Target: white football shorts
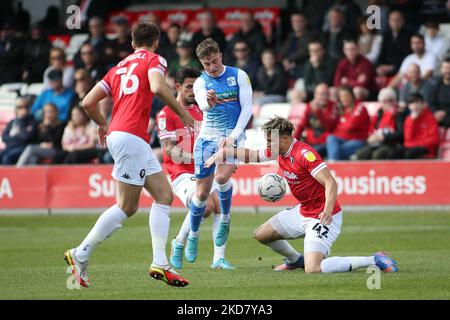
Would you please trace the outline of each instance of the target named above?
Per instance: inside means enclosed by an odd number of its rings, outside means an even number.
[[[196,179],[194,174],[184,173],[179,175],[176,179],[171,182],[172,189],[174,194],[181,200],[184,205],[188,208],[190,207],[191,200],[196,191]],[[218,190],[216,182],[214,180],[210,193],[211,194]]]
[[[118,131],[113,131],[107,136],[106,140],[108,149],[114,161],[114,166],[111,175],[115,180],[129,184],[140,186],[144,185],[146,177],[159,172],[162,171],[161,165],[154,155],[150,145],[140,138],[130,133]]]
[[[293,239],[304,238],[304,253],[313,252],[321,252],[326,256],[330,255],[332,245],[339,235],[341,230],[342,220],[342,211],[334,215],[332,223],[329,225],[322,225],[319,219],[303,217],[300,213],[300,205],[280,212],[269,219],[269,222],[276,232],[286,239]]]

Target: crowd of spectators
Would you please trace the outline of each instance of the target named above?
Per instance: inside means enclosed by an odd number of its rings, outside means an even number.
[[[439,21],[432,19],[420,10],[409,10],[397,1],[368,1],[381,7],[382,21],[380,30],[370,28],[369,19],[354,0],[326,0],[319,11],[307,7],[289,12],[287,23],[290,31],[279,41],[266,37],[262,27],[250,11],[242,13],[238,31],[227,38],[210,11],[201,16],[198,31],[190,34],[179,25],[172,24],[162,33],[158,53],[168,60],[167,82],[174,88],[174,74],[182,66],[202,68],[195,54],[196,45],[210,36],[219,43],[225,64],[244,69],[251,80],[254,92],[254,116],[264,104],[282,102],[291,103],[293,109],[302,104],[306,106],[297,125],[295,136],[314,146],[322,156],[331,161],[346,160],[436,158],[439,144],[439,127],[450,128],[450,75],[449,38],[440,31]],[[131,27],[125,17],[119,15],[111,20],[113,34],[106,34],[104,17],[94,16],[85,22],[85,29],[89,35],[69,62],[63,48],[52,47],[42,23],[27,28],[10,21],[2,23],[0,34],[0,85],[18,82],[43,83],[43,91],[36,96],[21,96],[16,101],[16,117],[3,129],[2,138],[5,148],[0,151],[0,163],[20,166],[43,163],[112,163],[111,155],[98,145],[94,127],[78,104],[87,93],[106,73],[109,69],[133,51],[131,44]],[[365,102],[378,100],[380,107],[374,116],[370,117]],[[111,116],[112,101],[106,98],[100,106],[106,118]],[[153,148],[159,145],[152,119],[149,124]],[[155,97],[152,113],[153,119],[163,106]],[[161,25],[155,14],[149,13],[145,20]]]

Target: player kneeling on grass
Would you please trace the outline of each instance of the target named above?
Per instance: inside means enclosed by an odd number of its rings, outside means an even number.
[[[379,252],[371,256],[361,257],[328,257],[332,245],[340,233],[342,222],[342,211],[337,200],[337,183],[318,153],[309,145],[296,140],[292,136],[294,125],[282,117],[275,117],[264,124],[262,128],[266,133],[267,148],[259,151],[241,148],[237,149],[223,148],[207,161],[205,165],[210,166],[218,162],[223,162],[228,157],[233,156],[242,162],[259,162],[277,160],[284,174],[293,195],[300,202],[297,206],[280,212],[274,216],[258,228],[255,233],[256,239],[284,257],[284,263],[276,267],[276,271],[303,268],[308,273],[321,272],[325,273],[344,272],[375,265],[385,272],[397,272],[396,262],[384,253]],[[295,239],[304,237],[304,255],[295,250],[285,239]]]
[[[192,129],[188,129],[177,115],[166,105],[157,116],[158,130],[159,136],[164,152],[164,164],[170,176],[171,184],[174,193],[183,203],[188,208],[190,208],[192,198],[196,191],[196,180],[194,174],[194,163],[193,152],[195,137],[195,133]],[[201,122],[203,118],[203,114],[200,108],[195,103],[195,98],[193,90],[194,81],[202,74],[196,69],[186,67],[178,70],[175,76],[175,83],[177,91],[177,100],[192,117],[197,121]],[[183,252],[190,230],[190,216],[188,213],[177,236],[172,242],[172,248],[170,258],[170,262],[176,269],[181,269],[183,260]],[[220,203],[216,189],[218,189],[213,187],[210,195],[207,200],[203,218],[207,218],[213,212],[213,239],[215,239],[221,222],[220,215]],[[214,256],[211,268],[216,269],[233,269],[230,263],[225,260],[225,254],[226,242],[221,247],[214,244]]]
[[[189,282],[178,274],[168,263],[165,250],[170,224],[169,211],[173,198],[173,194],[167,179],[149,144],[150,137],[147,131],[151,110],[151,102],[155,94],[169,105],[172,110],[178,114],[186,126],[194,127],[194,119],[179,104],[173,96],[164,79],[167,67],[166,60],[155,53],[158,46],[160,34],[159,28],[153,24],[140,23],[132,32],[132,45],[135,51],[110,70],[101,82],[97,83],[82,101],[83,106],[88,115],[97,123],[99,139],[102,145],[106,144],[114,160],[112,175],[117,185],[117,203],[104,212],[86,237],[78,247],[66,251],[65,258],[78,282],[85,287],[89,286],[87,271],[88,260],[96,246],[111,236],[117,229],[121,228],[124,221],[138,210],[139,201],[143,186],[154,198],[149,218],[149,222],[153,251],[153,261],[149,269],[149,275],[155,279],[164,281],[173,286],[186,286]],[[108,96],[112,96],[114,103],[111,121],[109,127],[99,110],[98,103]]]

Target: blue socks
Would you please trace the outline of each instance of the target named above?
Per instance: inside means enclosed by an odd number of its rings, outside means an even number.
[[[190,235],[193,237],[198,237],[199,228],[201,223],[202,218],[204,214],[206,205],[206,201],[201,201],[194,195],[191,202],[189,215],[190,213],[190,224],[191,228]]]
[[[230,219],[230,212],[232,197],[233,190],[231,181],[229,181],[222,185],[218,185],[218,197],[220,202],[221,212],[221,222],[223,222],[228,223]]]

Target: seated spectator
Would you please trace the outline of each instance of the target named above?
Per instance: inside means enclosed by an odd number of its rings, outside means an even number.
[[[443,62],[441,66],[441,77],[437,78],[431,88],[429,105],[431,110],[433,111],[436,119],[439,125],[449,129],[450,125],[450,58],[446,58]]]
[[[87,70],[83,69],[78,69],[75,73],[74,79],[75,81],[75,96],[72,105],[79,105],[79,104],[89,92],[92,88],[94,86],[94,82],[89,73]]]
[[[380,55],[378,59],[377,67],[376,71],[378,76],[387,77],[391,77],[398,73],[403,59],[411,52],[410,45],[410,38],[411,34],[406,30],[403,16],[400,11],[392,11],[389,15],[388,23],[389,27],[388,31],[384,33],[382,42]]]
[[[111,46],[111,42],[106,36],[104,30],[104,22],[102,18],[98,17],[93,17],[89,19],[89,38],[84,42],[79,51],[75,54],[74,59],[74,64],[76,69],[85,67],[85,63],[82,58],[82,51],[85,44],[90,44],[97,56],[99,61],[106,66],[113,64],[114,60],[114,52]]]
[[[168,41],[162,46],[160,45],[158,49],[160,55],[166,59],[169,65],[178,58],[177,52],[176,51],[176,47],[177,43],[180,39],[181,33],[181,27],[177,24],[171,24],[168,29],[167,31],[167,35]]]
[[[114,32],[116,38],[110,42],[110,47],[112,48],[114,57],[113,56],[112,64],[116,64],[122,60],[130,54],[134,52],[134,49],[132,48],[131,41],[132,41],[130,27],[128,21],[125,17],[121,16],[117,16],[112,19],[112,24]]]
[[[305,64],[303,75],[304,75],[304,86],[297,89],[294,88],[292,100],[301,101],[307,101],[311,100],[316,86],[320,83],[324,83],[330,86],[333,84],[335,70],[336,68],[337,62],[333,57],[328,56],[321,41],[319,40],[313,40],[308,44],[309,59]]]
[[[322,157],[326,157],[326,137],[332,132],[338,121],[338,111],[335,103],[329,99],[329,90],[327,84],[321,83],[316,86],[313,100],[306,105],[305,113],[303,114],[300,122],[295,131],[295,138],[299,140],[301,139],[312,146]]]
[[[24,52],[24,60],[22,63],[23,67],[22,80],[24,82],[31,83],[42,82],[42,75],[48,66],[49,60],[49,54],[52,44],[47,38],[44,34],[44,32],[39,26],[35,26],[31,29],[29,37],[25,43]]]
[[[367,145],[358,150],[356,154],[358,160],[376,160],[389,159],[390,153],[403,143],[403,124],[408,112],[408,108],[398,108],[396,94],[392,88],[384,88],[379,92],[378,99],[382,106],[371,120],[371,125],[369,129],[369,136],[367,139]]]
[[[46,89],[50,88],[50,81],[48,77],[49,72],[53,70],[59,70],[63,72],[63,86],[67,88],[73,88],[74,84],[74,66],[67,64],[65,53],[62,48],[51,48],[50,53],[50,64],[44,72],[43,78],[44,88]]]
[[[219,45],[220,51],[224,53],[226,52],[227,44],[225,36],[222,30],[218,26],[214,15],[211,11],[207,11],[201,14],[199,21],[200,25],[200,30],[194,33],[192,37],[192,48],[197,48],[200,43],[208,38],[213,38]]]
[[[308,22],[304,13],[299,11],[292,13],[290,19],[292,31],[284,42],[280,51],[280,55],[282,60],[285,71],[289,74],[291,78],[296,79],[302,76],[303,72],[303,67],[308,58],[308,44],[313,38],[317,38],[318,35],[314,32],[308,29]]]
[[[173,78],[178,70],[183,67],[202,68],[200,63],[194,55],[192,45],[191,43],[180,39],[177,43],[177,47],[176,51],[178,56],[178,58],[169,65],[168,70],[169,77]]]
[[[48,103],[52,103],[56,105],[58,109],[59,120],[63,122],[67,122],[68,120],[70,109],[75,95],[73,89],[64,88],[62,81],[63,73],[59,70],[53,70],[49,72],[48,77],[50,81],[50,88],[43,91],[36,99],[33,105],[32,104],[31,112],[38,121],[42,120],[42,114],[44,105]]]
[[[405,58],[402,63],[399,71],[389,84],[389,86],[394,88],[398,86],[404,79],[406,73],[410,65],[414,63],[420,66],[421,72],[421,77],[424,79],[428,79],[432,77],[434,71],[437,66],[437,60],[434,54],[425,50],[425,45],[424,38],[421,34],[416,34],[411,37],[411,47],[412,53]]]
[[[347,86],[351,87],[357,100],[364,100],[375,94],[376,88],[376,84],[374,80],[375,76],[375,71],[372,63],[359,53],[358,46],[354,40],[344,40],[344,49],[345,58],[341,59],[337,66],[334,78],[334,87]]]
[[[15,108],[16,114],[16,118],[10,121],[3,132],[2,139],[6,146],[4,150],[0,150],[0,164],[7,165],[14,165],[25,148],[31,143],[32,143],[37,133],[37,124],[33,116],[29,112],[29,108],[30,102],[28,98],[22,97],[17,99]]]
[[[101,62],[105,60],[100,59],[93,45],[87,43],[82,45],[80,52],[81,58],[81,62],[78,68],[84,69],[88,71],[92,79],[96,82],[100,81],[106,73],[106,69],[104,64]]]
[[[416,93],[420,93],[425,99],[427,104],[430,96],[431,84],[429,80],[421,78],[421,73],[419,65],[414,63],[409,66],[406,76],[407,81],[404,86],[400,90],[399,104],[403,108],[405,108],[410,98],[411,94]]]
[[[243,40],[238,40],[234,45],[234,51],[233,49],[235,63],[230,64],[246,72],[250,79],[252,84],[255,85],[257,72],[260,66],[259,60],[251,57],[251,49],[248,43]]]
[[[439,24],[435,21],[428,21],[425,25],[426,29],[425,40],[425,46],[426,50],[434,54],[437,58],[440,61],[444,60],[450,45],[448,40],[445,35],[439,35]]]
[[[356,101],[352,88],[348,87],[341,87],[338,92],[338,101],[339,121],[332,133],[327,137],[326,144],[328,159],[329,161],[344,160],[348,159],[358,150],[365,145],[368,134],[370,120],[366,109],[363,104]]]
[[[21,80],[21,75],[23,63],[23,56],[24,44],[23,40],[15,36],[15,28],[12,22],[6,22],[1,26],[0,35],[0,85],[5,84],[3,83],[20,82]]]
[[[247,41],[250,45],[252,49],[251,53],[253,58],[259,59],[263,51],[267,46],[267,40],[262,30],[261,26],[255,19],[252,12],[247,11],[242,13],[240,20],[240,27],[238,31],[234,33],[228,44],[228,57],[232,56],[231,50],[234,48],[234,44],[239,40],[243,40]]]
[[[369,29],[367,23],[369,18],[363,17],[358,18],[359,31],[358,44],[359,52],[373,64],[377,63],[380,54],[382,41],[382,36],[378,34],[376,29]]]
[[[344,39],[352,38],[352,34],[345,27],[345,18],[343,12],[338,7],[334,7],[327,13],[327,18],[329,29],[324,32],[324,37],[326,45],[326,49],[328,56],[338,60],[342,58],[343,54],[342,50],[343,48],[343,43]]]
[[[89,163],[92,160],[97,158],[98,151],[96,147],[97,137],[95,126],[90,123],[90,120],[81,107],[75,107],[72,111],[70,120],[64,131],[62,139],[62,147],[66,154],[65,156],[64,163],[69,164]]]
[[[353,0],[335,0],[333,5],[330,10],[337,9],[341,11],[343,15],[344,20],[344,24],[347,30],[352,34],[357,34],[357,22],[358,18],[362,15],[361,9],[359,4],[358,4]],[[325,20],[322,27],[322,31],[328,31],[330,27],[330,20]]]
[[[419,93],[412,94],[408,106],[411,114],[406,119],[404,125],[404,146],[396,148],[390,155],[390,159],[407,159],[430,158],[435,158],[437,154],[439,142],[439,131],[437,122],[431,111],[427,107],[423,97]]]
[[[270,48],[263,51],[261,59],[262,60],[262,64],[257,73],[255,87],[255,99],[256,97],[255,105],[261,106],[268,103],[285,102],[286,100],[286,94],[288,87],[288,78],[282,66],[277,64],[275,54]]]
[[[64,130],[64,125],[58,118],[58,108],[53,104],[49,103],[44,106],[43,116],[43,120],[38,127],[37,140],[35,144],[31,144],[27,146],[20,156],[17,165],[19,167],[27,165],[34,165],[39,163],[43,159],[51,159],[52,161],[61,150],[61,141]]]

